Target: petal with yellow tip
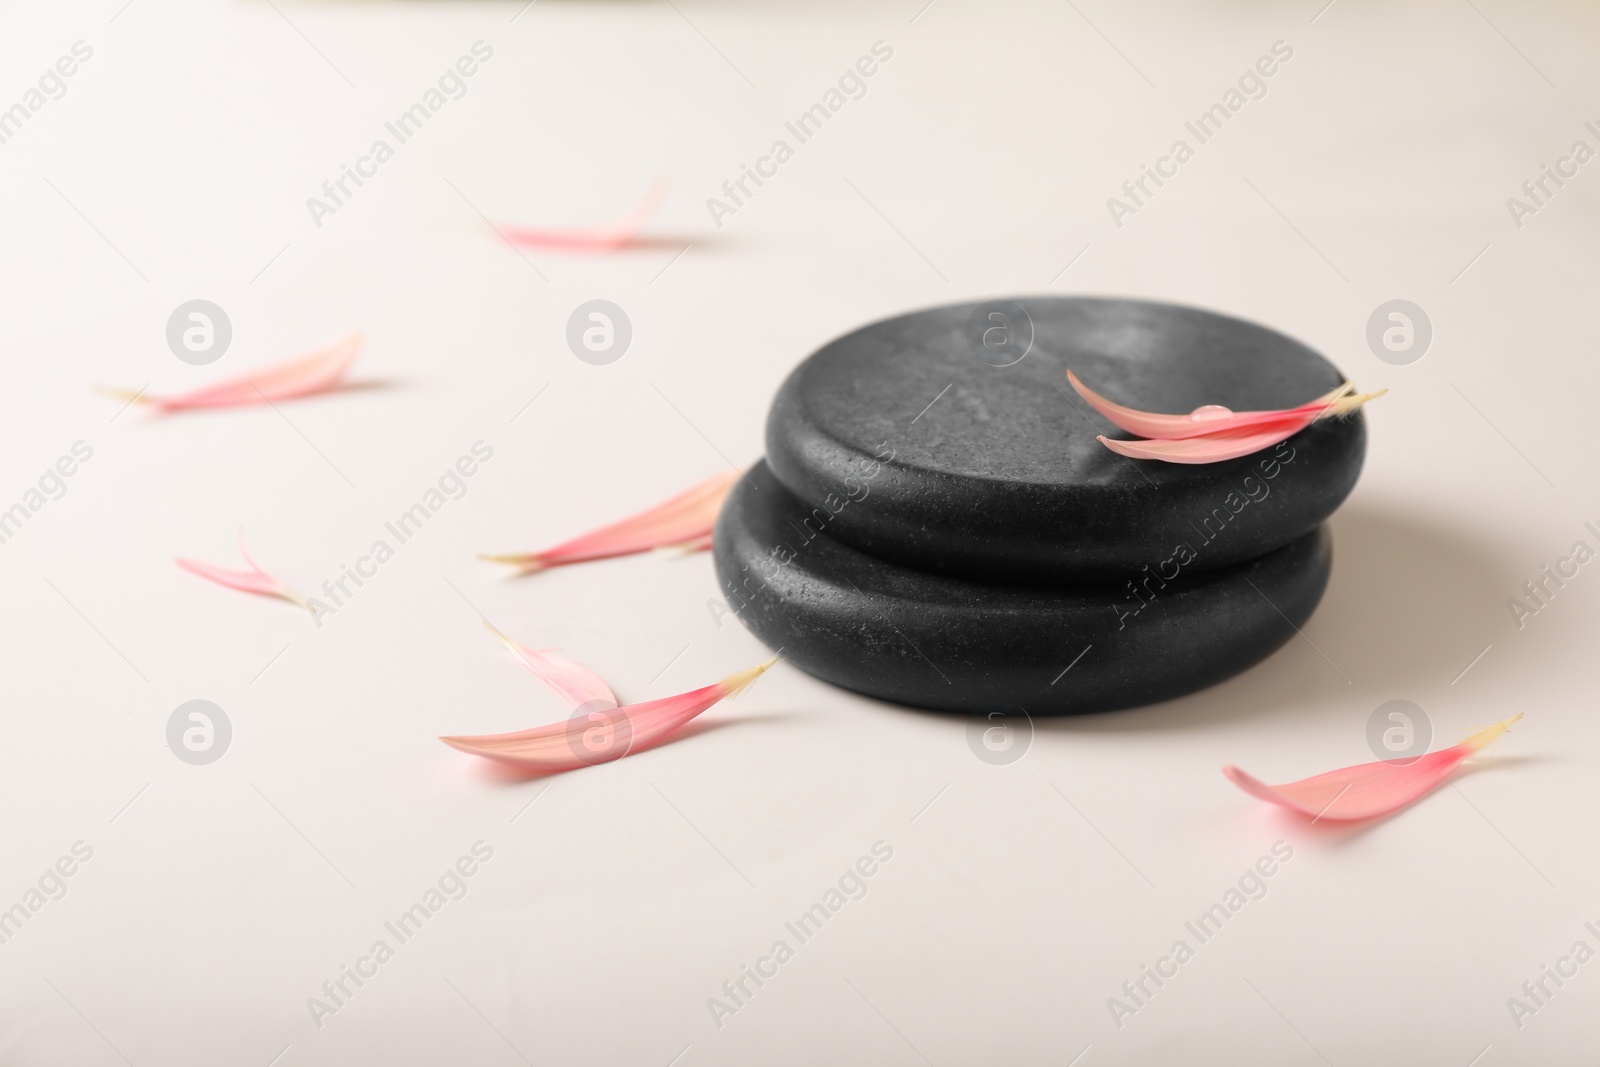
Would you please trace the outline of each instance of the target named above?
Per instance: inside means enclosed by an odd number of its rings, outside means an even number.
[[[1456,745],[1415,759],[1381,761],[1348,767],[1279,786],[1268,786],[1233,765],[1223,767],[1223,773],[1248,794],[1319,820],[1348,821],[1367,819],[1390,814],[1416,801],[1440,785],[1459,764],[1491,743],[1522,717],[1521,713],[1477,732]]]
[[[763,664],[728,676],[717,683],[674,696],[613,708],[585,706],[565,721],[521,731],[494,735],[440,737],[442,741],[455,749],[535,773],[558,773],[622,758],[656,744],[723,699],[739,695],[776,662],[776,657]]]

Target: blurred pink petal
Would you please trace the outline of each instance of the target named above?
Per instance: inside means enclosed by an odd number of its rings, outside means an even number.
[[[238,546],[240,554],[251,567],[248,571],[230,569],[207,563],[178,557],[175,562],[183,569],[226,587],[259,595],[276,597],[311,610],[310,606],[305,599],[282,583],[266,573],[250,558],[244,545],[242,528],[238,536]]]
[[[680,543],[658,546],[658,550],[665,552],[685,555],[700,551],[709,550],[713,547],[713,536],[711,532],[705,534]]]
[[[496,735],[441,737],[442,741],[453,748],[525,770],[556,773],[618,759],[660,741],[720,700],[740,694],[775,662],[777,658],[732,675],[715,684],[678,695],[622,707],[579,709],[572,719],[532,729]]]
[[[573,230],[543,229],[504,225],[496,227],[511,243],[525,246],[567,251],[610,251],[625,246],[634,240],[640,227],[655,212],[664,196],[666,184],[658,180],[650,186],[640,201],[626,213],[599,227]]]
[[[660,548],[681,548],[688,551],[710,548],[713,529],[722,504],[740,472],[735,471],[713,476],[683,493],[634,516],[600,528],[540,552],[523,554],[480,556],[486,560],[514,565],[523,573],[530,573],[556,566],[638,553]]]
[[[619,703],[605,681],[588,668],[551,650],[536,650],[518,644],[490,624],[485,623],[528,670],[559,695],[572,710],[588,705],[598,708],[615,708]]]
[[[311,395],[329,390],[339,383],[359,353],[363,343],[363,336],[357,332],[325,348],[303,357],[270,367],[245,377],[233,379],[175,396],[159,397],[114,390],[104,391],[168,412],[188,409],[251,405]]]
[[[1392,813],[1417,800],[1442,783],[1461,762],[1490,744],[1522,717],[1520,713],[1502,722],[1484,729],[1452,747],[1413,760],[1376,762],[1347,767],[1281,786],[1268,786],[1234,766],[1223,767],[1223,774],[1250,795],[1321,820],[1362,820]]]

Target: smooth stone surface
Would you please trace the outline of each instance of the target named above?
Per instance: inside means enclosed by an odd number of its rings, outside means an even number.
[[[1181,572],[1164,587],[1152,579],[1153,600],[1135,599],[1127,584],[1054,588],[979,582],[916,571],[867,555],[836,540],[760,463],[736,485],[719,518],[713,546],[719,581],[729,605],[754,635],[802,669],[833,684],[888,701],[937,710],[978,713],[1022,709],[1030,715],[1084,713],[1141,705],[1180,696],[1222,681],[1263,659],[1295,634],[1319,602],[1330,573],[1331,542],[1323,528],[1248,563],[1209,572]]]
[[[1179,465],[1123,458],[1104,447],[1095,436],[1129,437],[1094,412],[1066,381],[1068,367],[1104,397],[1149,411],[1186,412],[1207,403],[1243,410],[1288,408],[1324,394],[1345,378],[1332,364],[1303,344],[1263,327],[1204,311],[1143,301],[1045,297],[1019,299],[1032,325],[1032,349],[1010,367],[987,363],[967,337],[975,303],[921,311],[876,323],[831,342],[797,367],[778,392],[767,425],[768,462],[787,488],[816,508],[851,500],[829,529],[832,535],[862,550],[924,570],[977,578],[1031,583],[1107,581],[1154,567],[1184,541],[1198,553],[1193,569],[1226,567],[1289,543],[1316,528],[1343,501],[1357,481],[1367,435],[1363,415],[1319,421],[1273,451],[1211,465]]]

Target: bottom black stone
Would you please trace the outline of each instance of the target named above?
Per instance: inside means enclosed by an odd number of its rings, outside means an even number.
[[[862,694],[915,707],[971,713],[1024,710],[1030,715],[1073,714],[1132,707],[1171,699],[1215,684],[1259,662],[1289,639],[1315,610],[1331,573],[1331,542],[1325,527],[1244,564],[1195,574],[1182,573],[1182,553],[1152,563],[1137,586],[1023,586],[976,582],[917,571],[855,550],[827,536],[828,509],[809,510],[781,486],[762,461],[737,483],[719,517],[714,542],[717,573],[729,605],[755,636],[811,675]]]

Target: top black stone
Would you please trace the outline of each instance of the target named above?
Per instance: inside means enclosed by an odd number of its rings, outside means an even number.
[[[1352,491],[1364,457],[1366,430],[1362,413],[1319,421],[1272,450],[1212,465],[1181,465],[1119,457],[1095,436],[1130,437],[1097,414],[1068,384],[1067,370],[1113,401],[1153,412],[1187,412],[1207,403],[1243,410],[1293,407],[1327,392],[1345,379],[1330,362],[1302,343],[1255,324],[1195,309],[1135,300],[1042,297],[934,308],[874,323],[829,343],[798,366],[778,392],[767,425],[768,462],[779,480],[804,503],[828,512],[828,533],[864,551],[920,569],[975,578],[1034,583],[1104,581],[1157,565],[1186,543],[1197,557],[1187,569],[1203,570],[1243,561],[1287,544],[1318,526]]]

